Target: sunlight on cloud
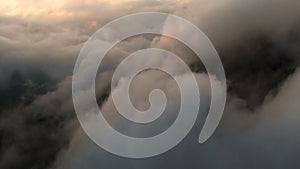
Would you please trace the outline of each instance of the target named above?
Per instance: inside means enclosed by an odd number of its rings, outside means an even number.
[[[77,0],[43,0],[39,1],[27,0],[14,0],[10,1],[1,1],[0,13],[3,14],[13,16],[18,16],[35,19],[41,18],[51,19],[56,18],[60,19],[64,18],[82,16],[80,15],[85,15],[89,12],[82,12],[81,7],[87,7],[91,8],[94,6],[100,6],[112,8],[132,2],[135,2],[139,0],[87,0],[83,1]]]

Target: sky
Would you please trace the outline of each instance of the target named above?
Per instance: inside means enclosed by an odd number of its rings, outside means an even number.
[[[222,169],[299,168],[300,138],[299,130],[300,110],[299,100],[300,72],[299,68],[300,54],[300,2],[296,0],[255,0],[251,1],[241,0],[164,0],[157,1],[139,0],[59,0],[50,1],[16,0],[8,1],[0,0],[0,168],[9,169],[90,169],[100,168],[117,169],[151,168],[197,169],[201,168]],[[157,70],[148,70],[138,75],[132,83],[133,88],[129,93],[134,106],[142,110],[149,108],[148,95],[151,90],[158,88],[164,91],[169,100],[163,117],[151,126],[130,125],[124,128],[127,122],[119,116],[112,100],[110,84],[114,70],[125,57],[136,51],[151,47],[165,49],[177,55],[189,65],[196,79],[203,97],[196,124],[186,138],[173,149],[161,155],[146,159],[129,159],[116,156],[105,151],[96,145],[83,131],[76,117],[72,100],[72,72],[80,50],[91,35],[102,26],[116,18],[139,12],[161,12],[173,14],[186,19],[194,24],[206,34],[218,51],[223,64],[227,80],[227,100],[222,120],[214,135],[202,145],[197,142],[210,101],[210,86],[207,74],[201,62],[187,46],[169,37],[148,34],[131,37],[120,42],[112,48],[103,61],[102,69],[98,70],[95,93],[97,97],[98,104],[104,115],[118,131],[135,136],[148,136],[162,131],[169,127],[176,117],[179,103],[179,91],[174,79]],[[149,63],[158,64],[162,61],[149,58]],[[133,65],[144,63],[132,62]]]

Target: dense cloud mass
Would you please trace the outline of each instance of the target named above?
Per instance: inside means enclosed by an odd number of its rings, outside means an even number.
[[[16,1],[14,5],[4,2],[0,10],[0,168],[9,169],[32,169],[131,168],[247,168],[299,168],[300,164],[298,159],[300,137],[299,133],[300,107],[298,103],[300,80],[299,64],[300,44],[300,2],[296,0],[256,0],[252,1],[238,0],[219,0],[215,1],[195,0],[160,1],[128,0],[123,2],[115,0],[108,2],[102,0],[74,1],[65,0],[49,2]],[[148,96],[152,89],[159,88],[165,91],[169,101],[165,113],[154,125],[145,126],[131,125],[124,127],[128,122],[118,115],[112,102],[110,81],[114,70],[123,59],[134,51],[151,47],[166,49],[181,57],[193,70],[203,97],[200,114],[196,124],[187,137],[178,146],[164,154],[148,159],[135,160],[117,157],[103,150],[93,143],[80,127],[73,108],[71,87],[72,73],[77,56],[85,41],[99,28],[113,19],[128,14],[150,11],[165,12],[183,17],[198,26],[210,39],[215,46],[222,60],[227,78],[228,94],[224,115],[220,125],[211,139],[202,145],[197,141],[210,99],[210,87],[206,72],[201,62],[189,48],[176,40],[163,36],[149,34],[129,38],[116,45],[106,56],[98,71],[96,83],[96,92],[98,104],[105,116],[116,129],[126,134],[140,137],[156,134],[166,129],[174,120],[177,114],[179,97],[177,83],[164,73],[154,70],[144,71],[133,80],[130,96],[134,106],[142,111],[149,107]],[[147,63],[161,63],[150,58]]]

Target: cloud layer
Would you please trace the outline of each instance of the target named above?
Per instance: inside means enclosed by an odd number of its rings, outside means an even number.
[[[43,168],[130,168],[252,168],[299,168],[300,164],[296,158],[299,153],[299,107],[298,103],[300,78],[299,74],[300,16],[300,3],[296,0],[269,0],[239,1],[235,0],[201,1],[120,1],[67,1],[43,2],[38,3],[29,1],[15,1],[4,3],[0,11],[0,94],[0,167],[13,169],[28,168],[36,169]],[[83,44],[96,29],[108,22],[120,16],[143,11],[156,11],[176,14],[189,20],[205,32],[216,47],[223,62],[228,82],[228,101],[222,122],[214,136],[206,143],[201,145],[196,142],[206,111],[199,117],[197,125],[178,147],[160,156],[143,160],[131,160],[117,157],[106,152],[99,148],[84,134],[77,121],[73,107],[71,95],[71,77],[74,64],[79,51]],[[153,35],[145,35],[130,38],[121,42],[110,51],[103,63],[104,69],[98,71],[96,91],[99,105],[106,113],[114,110],[110,94],[110,82],[113,71],[123,58],[134,51],[150,47],[156,47],[168,50],[178,55],[191,66],[203,92],[209,91],[205,71],[202,64],[186,46],[170,38]],[[156,87],[163,88],[171,99],[167,112],[176,115],[176,107],[178,100],[176,96],[176,86],[168,76],[158,71],[147,71],[137,76],[131,96],[133,103],[137,108],[144,109],[148,106],[147,97],[148,91]],[[135,126],[122,127],[126,121],[119,121],[114,126],[127,134],[142,135],[146,133]],[[173,121],[169,118],[155,129],[159,131],[166,127]],[[204,102],[204,110],[210,96],[206,92]],[[144,83],[145,79],[150,80],[154,83]],[[152,131],[152,125],[147,130]]]

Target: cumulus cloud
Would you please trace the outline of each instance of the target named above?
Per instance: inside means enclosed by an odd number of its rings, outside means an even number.
[[[264,104],[254,112],[248,108],[245,100],[232,96],[229,98],[223,119],[218,129],[211,139],[204,144],[200,144],[196,141],[201,128],[201,120],[198,118],[198,123],[185,140],[172,150],[160,156],[143,160],[132,160],[115,156],[99,148],[80,130],[76,133],[69,149],[64,153],[65,157],[60,159],[59,168],[79,168],[83,167],[87,168],[108,167],[116,168],[120,167],[125,168],[156,168],[164,167],[183,168],[188,167],[192,168],[196,166],[201,167],[208,168],[280,168],[285,167],[290,168],[294,168],[299,165],[298,160],[294,160],[298,153],[298,148],[297,144],[299,140],[297,128],[299,128],[298,120],[299,118],[299,104],[297,104],[298,93],[299,70],[280,87],[278,94],[270,100],[266,100]],[[124,130],[131,130],[130,126]],[[134,130],[135,134],[141,130]],[[108,106],[104,104],[103,109]],[[288,98],[289,102],[285,102]]]
[[[223,121],[211,141],[203,145],[197,143],[197,135],[201,129],[201,125],[192,131],[189,137],[173,150],[165,154],[155,158],[143,160],[126,160],[114,156],[102,150],[95,150],[94,145],[85,139],[82,144],[90,145],[75,151],[71,145],[70,151],[76,154],[73,161],[64,167],[74,168],[78,166],[90,168],[98,167],[129,168],[161,168],[165,167],[182,168],[190,167],[219,168],[258,168],[262,166],[268,168],[278,168],[287,167],[292,168],[299,165],[293,158],[297,152],[293,147],[295,141],[293,136],[295,124],[291,128],[288,121],[283,120],[282,116],[275,116],[272,110],[283,113],[290,110],[288,106],[278,110],[278,106],[286,103],[270,104],[281,97],[290,81],[284,82],[295,70],[298,66],[297,49],[295,45],[299,43],[296,35],[298,12],[294,12],[299,5],[295,0],[284,4],[279,1],[274,2],[272,9],[266,7],[267,1],[262,1],[262,7],[257,6],[260,2],[249,2],[223,1],[219,4],[212,3],[201,10],[197,9],[203,2],[195,1],[183,8],[176,9],[173,13],[186,17],[198,25],[212,40],[218,49],[228,77],[229,97]],[[195,70],[200,72],[205,71],[199,62],[183,46],[178,47],[178,43],[166,37],[156,37],[152,40],[151,47],[163,47],[173,52],[184,53],[183,55]],[[287,135],[282,135],[276,131],[289,131]],[[289,104],[296,105],[295,99],[289,99]],[[290,14],[281,15],[285,10],[292,10]],[[284,143],[284,151],[280,149],[279,143]],[[297,114],[298,107],[294,107],[292,113]],[[281,20],[282,24],[278,25],[274,18]],[[297,80],[297,73],[289,78]],[[104,102],[103,109],[110,106],[104,104],[112,101]],[[266,107],[274,107],[271,110]],[[291,35],[294,40],[290,41]],[[79,138],[85,137],[80,134]],[[295,98],[299,97],[295,93]],[[276,153],[282,151],[286,153]]]

